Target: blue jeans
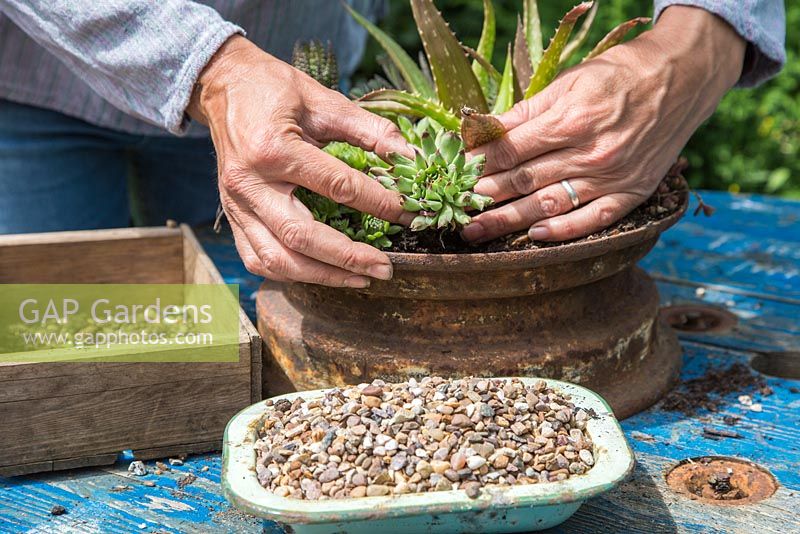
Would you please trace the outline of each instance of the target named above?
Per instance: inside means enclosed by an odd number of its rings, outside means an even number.
[[[213,221],[218,201],[216,166],[213,145],[208,138],[149,137],[122,133],[89,124],[53,111],[0,100],[0,234],[122,227],[133,225],[163,225],[168,218],[193,225]]]

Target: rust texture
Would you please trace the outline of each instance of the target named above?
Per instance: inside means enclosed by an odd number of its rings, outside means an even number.
[[[710,504],[723,505],[741,505],[754,503],[770,497],[777,489],[777,483],[774,477],[765,469],[751,462],[736,458],[714,457],[703,457],[685,460],[672,469],[667,475],[667,484],[675,492],[689,498]]]
[[[738,324],[738,317],[727,310],[718,307],[706,305],[678,305],[662,308],[660,313],[665,322],[674,329],[690,333],[720,333],[729,331]]]
[[[633,265],[653,247],[660,232],[678,219],[677,215],[644,228],[603,239],[540,250],[460,255],[390,254],[396,270],[393,280],[375,283],[365,291],[300,284],[264,283],[257,299],[259,326],[269,351],[264,383],[270,396],[295,388],[300,390],[364,382],[376,378],[398,380],[429,375],[456,376],[537,376],[561,379],[588,386],[604,396],[619,417],[626,417],[651,405],[675,383],[680,365],[680,351],[673,332],[658,321],[658,294],[653,280]]]
[[[751,367],[760,373],[776,377],[796,380],[800,379],[800,351],[772,351],[757,354],[751,362]]]

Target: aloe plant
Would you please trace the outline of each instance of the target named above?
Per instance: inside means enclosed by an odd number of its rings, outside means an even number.
[[[460,44],[432,0],[409,0],[432,75],[432,81],[425,76],[423,67],[416,65],[408,54],[389,36],[345,4],[352,15],[379,43],[387,53],[395,71],[402,79],[399,87],[381,89],[361,96],[358,101],[366,109],[389,116],[430,117],[451,131],[463,131],[461,109],[467,107],[475,111],[469,124],[475,126],[490,113],[503,113],[524,98],[529,98],[546,87],[585,43],[599,7],[600,0],[582,2],[571,9],[561,20],[547,47],[543,46],[537,0],[524,0],[516,37],[506,54],[505,66],[501,75],[491,64],[496,40],[494,10],[491,0],[484,0],[484,25],[477,48],[473,50]],[[616,26],[585,58],[593,58],[621,41],[634,26],[649,22],[648,18],[637,18]],[[580,18],[585,15],[584,22],[573,36],[574,30]]]

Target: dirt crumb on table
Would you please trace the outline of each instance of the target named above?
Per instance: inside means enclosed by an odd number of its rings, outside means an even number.
[[[683,382],[665,396],[659,407],[667,411],[678,411],[688,415],[694,415],[701,410],[716,412],[724,401],[723,396],[733,393],[756,392],[763,396],[768,396],[772,394],[772,390],[760,375],[753,373],[750,368],[740,363],[736,363],[725,369],[711,367],[701,376]]]
[[[178,488],[183,489],[187,486],[195,482],[197,478],[194,474],[189,473],[178,479],[177,484]]]

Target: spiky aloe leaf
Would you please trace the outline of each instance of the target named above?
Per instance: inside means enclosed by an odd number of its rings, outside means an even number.
[[[561,54],[578,19],[591,8],[593,2],[583,2],[572,8],[561,20],[554,36],[544,53],[540,62],[525,92],[525,98],[531,97],[546,87],[555,77],[557,73]]]
[[[457,116],[434,101],[426,99],[420,96],[396,90],[391,90],[388,89],[375,91],[366,95],[359,99],[359,103],[375,101],[393,102],[404,106],[412,110],[417,114],[431,118],[449,130],[457,132],[460,127],[460,121]]]
[[[572,55],[580,49],[586,41],[591,27],[596,17],[600,3],[600,0],[595,0],[590,10],[586,16],[580,28],[573,38],[568,43],[562,52],[559,61],[559,65],[562,66],[570,59]]]
[[[398,43],[379,28],[361,15],[351,7],[344,1],[342,3],[345,8],[356,21],[362,26],[375,38],[398,68],[404,79],[413,92],[427,98],[433,98],[435,95],[434,91],[422,72],[412,59]]]
[[[525,35],[524,26],[522,20],[518,17],[517,29],[513,46],[513,58],[514,78],[516,82],[515,100],[517,101],[521,99],[531,80],[533,73],[531,65],[527,42]]]
[[[583,61],[591,59],[599,55],[622,41],[627,33],[633,29],[637,24],[647,24],[652,20],[647,17],[639,17],[625,22],[617,26],[610,32],[596,45],[592,51],[587,54]]]
[[[504,70],[492,111],[493,114],[499,114],[504,113],[513,107],[515,101],[514,96],[514,77],[511,46],[509,43]]]
[[[484,95],[488,95],[490,91],[489,78],[492,72],[487,69],[485,63],[478,60],[478,57],[483,58],[490,66],[492,60],[496,35],[496,25],[494,9],[492,0],[483,0],[484,13],[483,26],[478,46],[476,50],[477,56],[472,64],[472,69],[483,91]]]
[[[487,86],[484,90],[486,97],[491,90],[491,80],[493,80],[497,83],[499,83],[501,79],[501,73],[488,61],[475,50],[467,46],[462,46],[462,47],[466,54],[473,58],[473,65],[477,63],[484,68],[484,72],[488,75]]]
[[[376,57],[376,62],[380,65],[384,73],[390,84],[387,87],[403,90],[409,90],[408,86],[404,79],[402,74],[395,63],[385,54],[381,54]]]
[[[531,69],[535,71],[543,55],[543,45],[540,19],[537,0],[524,0],[523,7],[523,14],[524,34],[527,45],[529,58]]]
[[[420,50],[418,53],[418,63],[423,74],[431,87],[435,87],[431,71],[426,57],[424,51]]]
[[[412,109],[396,102],[385,100],[372,100],[368,101],[364,100],[358,100],[356,103],[362,108],[379,115],[392,117],[399,115],[406,115],[410,116],[423,117],[424,115],[421,111]]]
[[[493,115],[476,113],[474,110],[464,107],[462,111],[461,135],[467,150],[471,150],[476,147],[482,145],[499,138],[505,134],[505,129],[501,122]]]
[[[459,42],[431,0],[411,0],[412,10],[434,80],[438,97],[443,106],[452,111],[457,111],[463,106],[468,106],[488,114],[488,106],[481,87]]]

